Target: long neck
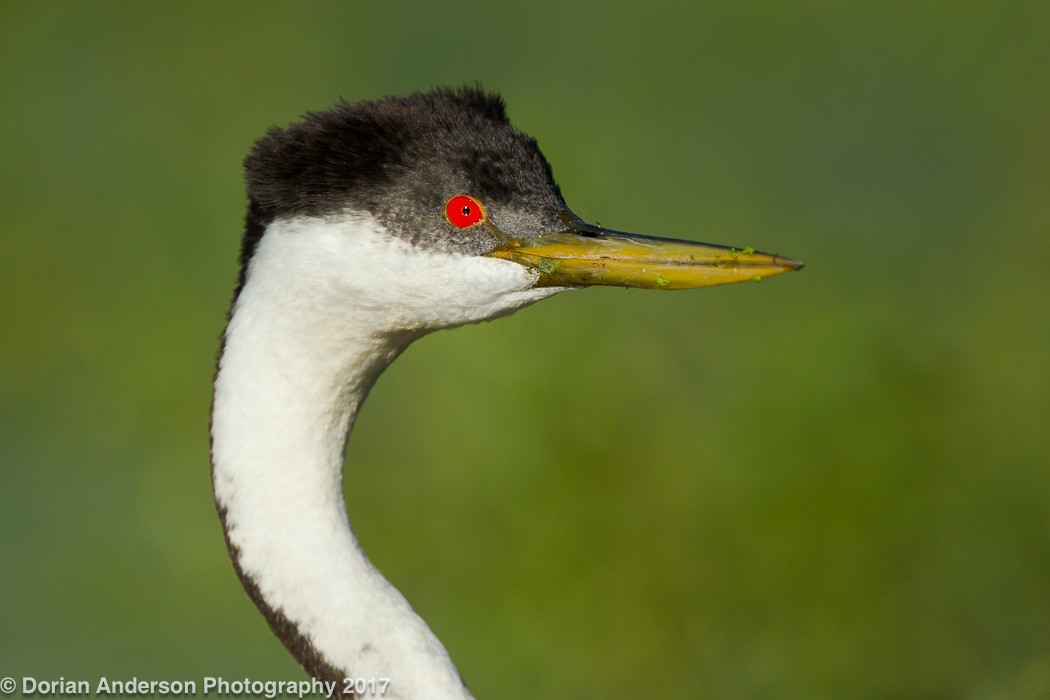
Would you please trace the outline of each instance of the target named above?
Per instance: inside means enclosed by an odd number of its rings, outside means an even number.
[[[287,288],[287,275],[272,272],[291,263],[267,252],[264,240],[231,314],[215,385],[212,458],[215,494],[230,552],[243,584],[287,647],[314,677],[337,682],[336,694],[343,689],[342,678],[390,680],[384,698],[460,700],[471,697],[440,642],[394,587],[369,563],[351,531],[342,488],[343,450],[357,410],[376,378],[416,334],[372,333],[368,310],[345,309],[335,332],[325,303],[297,303]]]

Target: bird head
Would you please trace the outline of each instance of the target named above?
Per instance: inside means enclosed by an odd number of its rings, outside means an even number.
[[[426,328],[453,325],[508,313],[521,306],[567,288],[597,285],[666,289],[692,288],[754,280],[801,268],[803,263],[753,250],[623,233],[585,222],[569,209],[536,140],[510,125],[502,99],[479,88],[445,89],[370,102],[343,102],[330,110],[312,113],[286,128],[273,128],[257,143],[245,162],[250,203],[242,260],[242,287],[263,232],[297,223],[296,231],[343,228],[347,259],[340,268],[357,298],[375,297],[374,304],[405,309],[407,324]],[[362,229],[379,234],[391,255],[369,256],[362,252]],[[340,266],[339,243],[333,243],[330,265]],[[427,294],[441,301],[428,309]],[[397,294],[381,296],[394,285]]]

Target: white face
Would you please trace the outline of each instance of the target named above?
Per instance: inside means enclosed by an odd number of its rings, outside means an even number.
[[[269,225],[249,266],[248,279],[256,285],[265,278],[271,303],[282,306],[297,305],[302,313],[320,322],[340,324],[339,316],[345,311],[352,323],[364,323],[374,332],[425,332],[503,316],[561,291],[563,287],[534,287],[538,274],[516,263],[489,257],[460,255],[424,250],[388,234],[369,214],[351,212],[339,217],[279,219]]]

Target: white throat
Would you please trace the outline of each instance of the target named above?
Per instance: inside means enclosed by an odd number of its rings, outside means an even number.
[[[253,584],[267,607],[283,616],[340,677],[390,679],[384,698],[449,700],[471,698],[442,645],[400,594],[367,560],[350,529],[342,488],[343,449],[358,408],[378,375],[412,340],[432,330],[508,314],[561,289],[533,287],[535,274],[512,262],[423,251],[389,235],[368,216],[351,213],[338,219],[302,218],[272,222],[257,247],[244,286],[233,308],[216,379],[212,423],[213,478],[216,497],[241,574]]]

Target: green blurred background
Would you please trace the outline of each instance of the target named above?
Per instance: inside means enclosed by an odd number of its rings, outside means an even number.
[[[573,209],[614,228],[774,250],[808,262],[806,271],[757,284],[678,294],[601,289],[563,295],[509,319],[422,339],[378,383],[349,446],[347,492],[356,531],[371,557],[431,624],[479,698],[1050,698],[1050,280],[1050,3],[994,0],[862,3],[768,2],[270,3],[5,2],[0,7],[0,474],[0,676],[283,679],[303,677],[240,589],[227,559],[210,495],[207,423],[214,358],[231,292],[245,201],[239,163],[257,135],[341,98],[366,99],[477,79],[504,94],[516,125],[538,138]]]

